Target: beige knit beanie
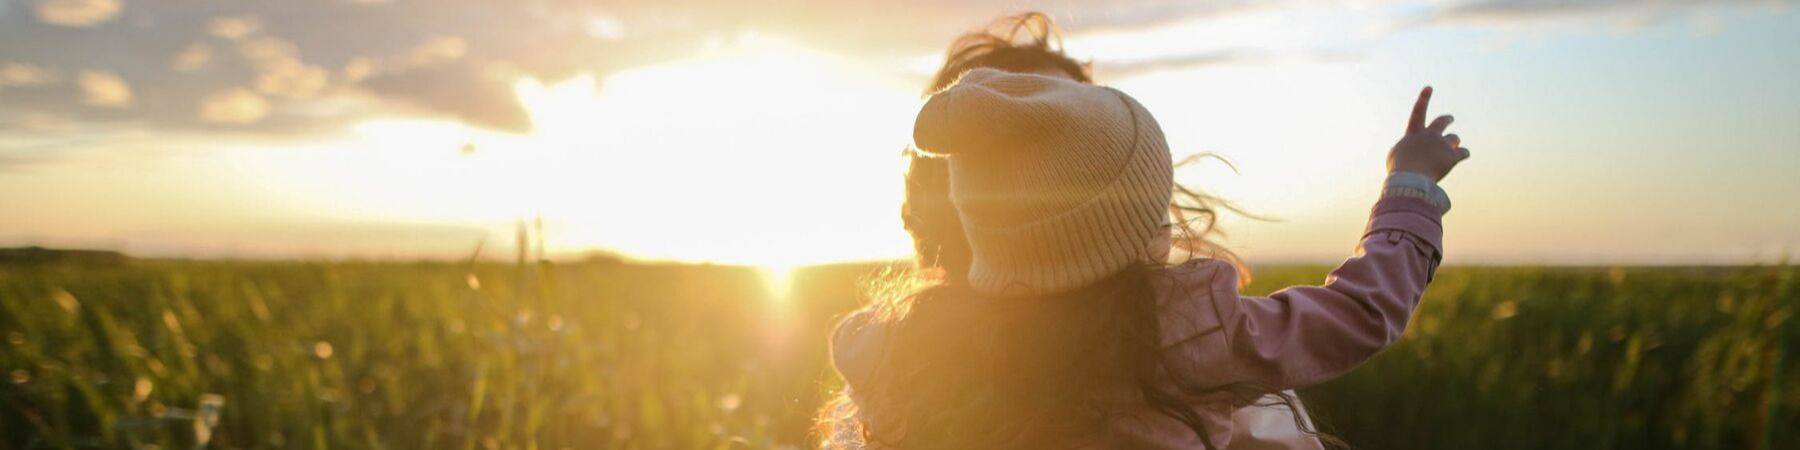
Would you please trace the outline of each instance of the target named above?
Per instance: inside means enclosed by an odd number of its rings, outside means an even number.
[[[1117,90],[1053,77],[978,69],[965,73],[957,83],[931,96],[915,119],[914,142],[923,151],[949,157],[950,193],[973,253],[968,282],[980,293],[999,296],[1032,296],[1066,292],[1095,283],[1133,264],[1150,260],[1149,245],[1166,224],[1173,186],[1170,151],[1158,123],[1137,101]]]

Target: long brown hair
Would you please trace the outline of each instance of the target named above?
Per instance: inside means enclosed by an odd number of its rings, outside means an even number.
[[[947,161],[909,149],[903,219],[918,252],[920,272],[889,278],[866,311],[893,332],[877,361],[878,373],[856,385],[858,404],[843,391],[820,411],[817,427],[827,449],[1024,449],[1069,448],[1112,441],[1111,417],[1101,405],[1122,398],[1149,404],[1190,428],[1212,449],[1208,433],[1185,399],[1221,392],[1237,394],[1246,402],[1264,390],[1250,385],[1192,386],[1176,377],[1174,391],[1164,387],[1171,376],[1162,357],[1153,279],[1164,267],[1146,262],[1090,286],[1065,294],[1019,299],[989,298],[969,290],[966,281],[971,255],[957,212],[950,200]],[[985,67],[1027,73],[1060,72],[1079,82],[1092,83],[1091,69],[1062,53],[1059,32],[1049,18],[1036,12],[999,19],[986,29],[957,38],[926,94],[944,89],[969,69]],[[1177,186],[1170,213],[1175,216],[1173,245],[1191,257],[1208,257],[1232,261],[1247,282],[1248,271],[1235,255],[1215,241],[1222,233],[1215,225],[1220,211],[1240,211],[1229,203],[1198,190]],[[1211,155],[1199,155],[1182,161],[1189,164]]]

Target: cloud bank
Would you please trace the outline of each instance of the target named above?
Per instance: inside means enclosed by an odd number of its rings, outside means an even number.
[[[752,30],[776,33],[833,51],[887,59],[937,52],[948,39],[1000,15],[1035,9],[1051,12],[1065,27],[1078,31],[1125,30],[1261,9],[1317,6],[1322,0],[1137,0],[1115,1],[1083,0],[848,2],[825,0],[673,0],[653,2],[602,0],[323,0],[0,0],[0,113],[82,123],[132,122],[159,129],[296,133],[333,127],[375,115],[428,115],[452,118],[490,129],[523,132],[531,123],[513,94],[513,83],[524,76],[556,81],[581,73],[606,73],[688,56],[704,46]],[[1632,10],[1661,10],[1790,3],[1786,0],[1478,0],[1441,5],[1377,0],[1376,5],[1425,5],[1433,21],[1525,21]],[[1118,73],[1220,63],[1244,56],[1242,52],[1189,53],[1164,60],[1135,61],[1119,66]],[[4,121],[0,132],[19,128],[23,121]]]

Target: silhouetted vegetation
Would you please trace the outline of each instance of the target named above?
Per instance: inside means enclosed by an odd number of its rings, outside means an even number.
[[[787,299],[773,298],[756,269],[722,266],[419,264],[141,261],[117,266],[38,264],[0,268],[0,448],[315,448],[472,449],[638,448],[643,449],[807,448],[807,425],[824,392],[835,384],[825,360],[824,337],[832,318],[860,303],[861,284],[884,265],[847,265],[801,270]],[[1800,375],[1794,367],[1796,284],[1792,267],[1595,269],[1454,267],[1443,269],[1402,343],[1346,378],[1302,392],[1327,429],[1364,449],[1793,448],[1800,445]],[[1323,279],[1324,267],[1261,268],[1253,293]]]
[[[33,265],[54,264],[120,265],[129,262],[130,258],[120,252],[96,250],[76,250],[52,249],[41,247],[21,247],[19,248],[0,248],[0,265],[7,264],[29,264]]]

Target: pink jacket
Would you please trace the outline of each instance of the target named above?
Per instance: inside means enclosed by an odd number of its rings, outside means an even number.
[[[1160,298],[1162,342],[1171,376],[1204,387],[1250,382],[1260,389],[1234,393],[1220,392],[1193,397],[1188,403],[1202,420],[1215,449],[1228,447],[1234,434],[1233,414],[1248,405],[1239,398],[1255,398],[1266,393],[1315,385],[1347,373],[1399,340],[1442,256],[1442,211],[1431,202],[1417,197],[1387,196],[1376,203],[1357,253],[1332,272],[1323,286],[1292,286],[1264,298],[1239,295],[1235,270],[1228,262],[1200,259],[1166,269],[1169,276],[1154,277]],[[1206,446],[1188,427],[1140,402],[1120,402],[1114,434],[1126,437],[1121,447],[1135,449],[1200,449]],[[833,337],[832,360],[852,390],[872,369],[869,358],[885,340],[883,326],[858,313],[845,320]]]

